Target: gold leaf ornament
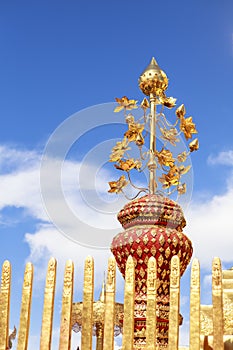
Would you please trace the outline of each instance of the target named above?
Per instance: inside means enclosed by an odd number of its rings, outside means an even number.
[[[140,147],[144,145],[145,141],[143,135],[142,137],[142,133],[139,133],[136,138],[136,142],[135,140],[136,145]]]
[[[182,167],[181,165],[178,169],[179,174],[182,175],[186,174],[191,168],[191,165],[189,165],[186,167],[182,165]]]
[[[173,155],[171,151],[170,150],[162,149],[161,151],[156,153],[157,158],[160,165],[162,165],[172,167],[174,164],[175,160],[173,159]]]
[[[177,161],[181,163],[186,161],[187,157],[187,154],[185,150],[184,152],[183,152],[179,154],[178,153],[177,160]]]
[[[160,101],[164,106],[168,108],[173,108],[176,104],[176,100],[178,99],[171,97],[166,97],[166,95],[162,95],[161,97],[160,95]]]
[[[195,139],[189,143],[189,146],[190,152],[197,151],[199,148],[199,142],[197,138]]]
[[[177,187],[178,194],[180,194],[181,195],[186,193],[186,185],[184,182],[183,184],[179,184]]]
[[[126,110],[130,110],[138,108],[137,103],[138,101],[131,99],[131,100],[129,99],[125,96],[121,97],[123,98],[115,98],[116,102],[119,104],[114,110],[114,112],[119,112],[124,109]]]
[[[133,168],[137,168],[137,169],[141,167],[141,166],[136,160],[135,162],[133,158],[126,160],[121,160],[120,159],[119,164],[115,164],[116,169],[124,171],[129,171],[133,169]]]
[[[128,114],[125,119],[125,120],[127,124],[134,123],[135,118],[134,117],[132,114]]]
[[[180,130],[183,132],[186,139],[187,140],[191,138],[192,138],[192,134],[197,134],[197,129],[196,131],[195,125],[192,120],[192,117],[188,117],[188,118],[181,117],[180,122]]]
[[[150,107],[150,104],[148,100],[146,99],[148,98],[144,98],[142,102],[141,103],[140,107],[145,111]]]
[[[184,117],[185,113],[186,115],[186,110],[184,104],[180,105],[176,110],[176,114],[179,119],[183,117]]]
[[[174,146],[176,146],[176,142],[179,142],[179,138],[178,140],[177,135],[178,134],[176,129],[174,128],[167,129],[165,128],[160,128],[160,130],[162,134],[161,138],[166,141],[168,141]]]
[[[115,146],[112,148],[112,152],[110,156],[110,160],[108,161],[113,162],[118,161],[123,157],[125,152],[128,150],[130,150],[130,147],[128,147],[128,141],[125,137],[122,141],[117,142]]]
[[[180,178],[179,174],[176,170],[177,167],[172,167],[167,174],[165,173],[164,172],[160,178],[159,176],[159,181],[163,184],[163,188],[166,189],[172,186],[177,186],[179,184],[179,180]]]
[[[135,141],[136,141],[138,136],[140,135],[140,138],[144,140],[142,134],[141,134],[144,129],[144,125],[139,123],[129,123],[128,125],[129,129],[126,131],[124,135],[130,142]]]
[[[118,193],[122,191],[123,187],[124,187],[128,184],[129,180],[128,182],[123,174],[117,181],[113,181],[109,182],[110,189],[107,191],[110,193]]]

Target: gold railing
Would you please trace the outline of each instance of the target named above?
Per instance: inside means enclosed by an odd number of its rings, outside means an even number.
[[[201,344],[201,335],[200,316],[201,312],[200,301],[200,267],[197,259],[193,259],[191,271],[190,302],[190,350],[209,349],[224,350],[223,303],[222,272],[220,259],[214,258],[212,268],[212,289],[213,311],[213,349],[206,340]],[[83,295],[83,311],[81,343],[81,350],[92,350],[93,295],[94,291],[94,261],[90,256],[85,259]],[[71,346],[73,290],[74,286],[74,269],[73,262],[69,260],[66,264],[64,278],[62,298],[62,305],[60,327],[59,350],[69,350]],[[49,260],[44,293],[44,302],[40,341],[40,350],[47,350],[51,349],[55,289],[56,279],[56,262],[54,258]],[[173,256],[171,263],[170,289],[169,336],[169,350],[179,350],[179,315],[180,293],[180,276],[179,257]],[[122,344],[122,350],[133,350],[134,324],[134,291],[135,279],[133,258],[129,257],[126,268],[124,299],[124,318]],[[106,286],[104,334],[103,341],[103,350],[114,350],[114,324],[116,280],[116,265],[115,260],[112,256],[108,262],[108,270]],[[28,350],[28,345],[33,276],[33,265],[29,263],[25,267],[20,317],[17,340],[17,350]],[[147,313],[146,330],[147,350],[156,350],[156,260],[152,257],[148,261],[147,296]],[[11,277],[11,266],[9,261],[4,261],[2,268],[0,303],[0,350],[8,349]]]

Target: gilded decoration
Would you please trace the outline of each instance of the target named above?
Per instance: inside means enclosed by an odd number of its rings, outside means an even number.
[[[156,308],[157,320],[157,331],[154,341],[161,349],[166,348],[168,341],[168,320],[171,260],[175,255],[180,258],[179,269],[174,259],[172,277],[172,284],[177,283],[179,276],[183,274],[192,256],[192,243],[182,231],[186,223],[181,207],[168,197],[175,193],[181,195],[186,193],[186,183],[182,181],[183,176],[192,168],[187,163],[188,156],[199,148],[198,139],[192,140],[193,135],[198,133],[192,117],[186,116],[185,106],[182,104],[175,109],[173,120],[168,120],[166,116],[168,110],[172,110],[176,105],[176,98],[167,96],[168,80],[166,75],[161,69],[153,57],[150,64],[140,76],[139,81],[140,90],[149,98],[144,97],[141,103],[134,99],[130,99],[125,96],[116,99],[117,105],[114,112],[123,112],[127,128],[124,134],[122,141],[118,141],[113,148],[109,159],[121,173],[120,179],[109,182],[110,187],[109,192],[122,193],[130,200],[118,214],[118,219],[124,230],[112,239],[111,250],[116,259],[118,267],[124,277],[126,276],[126,264],[131,255],[135,270],[135,285],[134,346],[136,350],[146,345],[146,306],[145,299],[147,295],[147,265],[150,258],[154,257],[157,265],[157,287],[156,292],[157,304]],[[133,177],[146,170],[149,174],[148,185],[144,187],[136,184]],[[176,152],[176,146],[180,139],[181,133],[189,143],[189,151]],[[129,199],[127,192],[127,188],[130,184],[135,194]],[[156,136],[163,142],[162,148],[158,149],[156,142]],[[138,152],[138,157],[133,157],[129,154],[135,147]],[[147,337],[151,339],[152,335],[149,325]],[[139,111],[136,118],[135,110]]]

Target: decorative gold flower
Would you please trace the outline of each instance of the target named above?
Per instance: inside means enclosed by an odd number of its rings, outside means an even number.
[[[128,141],[125,137],[122,141],[117,142],[115,146],[112,148],[112,152],[110,156],[110,160],[108,161],[113,162],[118,161],[123,157],[124,153],[128,150],[130,150],[130,147],[128,147]]]
[[[163,188],[166,189],[172,186],[178,186],[178,188],[177,189],[179,194],[183,194],[180,192],[185,191],[186,191],[186,186],[185,184],[181,185],[179,183],[181,175],[183,175],[189,171],[191,167],[192,166],[188,166],[186,167],[182,166],[178,167],[174,165],[175,166],[172,166],[168,172],[169,173],[163,173],[159,180],[163,185]]]
[[[128,180],[127,182],[124,175],[123,175],[116,181],[109,182],[110,189],[107,191],[110,193],[118,193],[122,191],[123,187],[124,187],[128,184]]]
[[[150,107],[150,104],[148,100],[146,99],[148,98],[144,98],[140,105],[141,108],[145,110],[144,111]]]
[[[176,146],[176,142],[179,142],[179,138],[178,140],[177,135],[178,134],[176,129],[174,128],[167,129],[165,128],[160,128],[161,134],[162,132],[162,137],[160,137],[164,140],[168,141],[174,146]]]
[[[165,93],[164,95],[160,96],[160,98],[159,98],[161,103],[168,108],[173,108],[175,106],[176,102],[177,99],[172,97],[166,97]]]
[[[144,145],[145,141],[144,138],[141,133],[139,133],[136,138],[136,142],[135,140],[136,145],[140,147]]]
[[[162,167],[162,165],[172,167],[174,164],[175,160],[173,159],[173,155],[171,151],[170,150],[162,149],[160,152],[156,152],[156,155],[159,163]]]
[[[195,139],[189,143],[189,147],[190,151],[191,152],[195,151],[199,149],[199,142],[197,138]]]
[[[187,154],[185,150],[184,152],[183,152],[179,154],[178,154],[177,158],[178,162],[182,163],[183,161],[184,163],[187,158]]]
[[[141,169],[142,165],[142,164],[141,160],[137,159],[134,161],[136,165],[135,167],[137,170]]]
[[[164,173],[163,172],[162,177],[159,177],[159,181],[163,184],[163,188],[166,189],[172,186],[176,186],[180,183],[179,182],[180,177],[178,172],[177,171],[177,166],[176,168],[175,166],[171,168],[168,173]]]
[[[132,123],[134,123],[135,118],[134,117],[132,114],[128,114],[125,119],[125,120],[127,124]]]
[[[177,190],[180,195],[187,193],[186,192],[186,185],[184,182],[183,184],[179,184],[177,187]]]
[[[192,134],[197,134],[197,129],[196,131],[195,125],[192,120],[192,117],[188,117],[188,118],[181,117],[180,120],[180,130],[184,133],[186,140],[192,138]]]
[[[124,109],[129,110],[135,109],[138,108],[137,103],[137,101],[132,99],[130,100],[125,96],[121,97],[123,98],[115,98],[116,102],[120,105],[114,109],[114,112],[119,112]]]
[[[141,166],[141,164],[139,164],[139,161],[135,161],[132,157],[131,159],[125,160],[120,160],[119,163],[114,165],[116,168],[117,169],[124,171],[128,171],[127,172],[133,169],[134,168],[139,169]]]
[[[184,117],[185,113],[186,115],[186,110],[184,104],[180,105],[176,110],[176,114],[179,119],[183,117]]]
[[[128,131],[125,132],[124,136],[130,141],[136,141],[138,136],[139,134],[140,136],[140,138],[144,140],[142,134],[141,134],[144,129],[144,125],[139,123],[129,123],[128,126],[129,127]]]

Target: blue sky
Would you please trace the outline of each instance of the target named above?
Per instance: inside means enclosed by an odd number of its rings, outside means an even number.
[[[116,174],[107,168],[101,169],[108,157],[105,152],[94,153],[95,147],[110,148],[111,140],[121,136],[123,131],[112,123],[119,123],[118,116],[110,115],[108,104],[103,106],[104,113],[99,115],[93,107],[87,117],[78,111],[96,105],[113,102],[115,97],[126,96],[140,100],[144,97],[136,84],[139,76],[154,55],[169,78],[168,94],[177,98],[177,104],[185,103],[187,114],[193,115],[199,134],[201,150],[192,157],[194,175],[192,200],[185,214],[188,220],[187,233],[194,243],[195,254],[202,262],[203,300],[207,301],[210,289],[209,277],[212,257],[220,256],[226,269],[233,265],[231,242],[233,229],[231,221],[233,197],[233,140],[232,135],[233,121],[232,117],[233,103],[233,1],[176,1],[159,2],[124,1],[112,2],[47,1],[24,1],[0,2],[0,114],[1,118],[0,139],[0,220],[1,240],[0,261],[10,260],[13,267],[13,283],[11,313],[11,327],[18,322],[22,279],[25,262],[29,260],[35,264],[35,285],[43,286],[46,265],[50,256],[57,258],[59,273],[56,306],[56,328],[59,324],[59,296],[65,260],[72,257],[76,264],[77,285],[82,279],[83,258],[90,253],[96,257],[96,289],[100,288],[104,267],[102,262],[110,255],[107,250],[92,250],[79,245],[61,235],[50,221],[43,207],[40,192],[40,164],[46,143],[55,130],[72,115],[75,115],[77,134],[82,130],[89,131],[70,147],[67,161],[64,167],[64,188],[69,206],[80,214],[82,222],[89,222],[95,229],[120,230],[114,214],[124,203],[122,197],[115,202],[106,195],[107,183]],[[35,286],[31,334],[31,342],[37,342],[39,321],[36,316],[42,304],[42,295]],[[89,201],[96,189],[105,214],[97,212],[98,202],[83,204],[83,199]],[[84,181],[91,174],[96,174],[96,182],[77,184],[77,175],[81,168]],[[182,301],[183,313],[187,311],[188,299],[184,294]],[[50,171],[47,185],[53,189],[54,176]],[[189,278],[187,273],[183,283],[186,291]],[[108,123],[108,112],[110,127],[100,127],[102,122]],[[56,213],[60,217],[59,204],[55,202]],[[78,287],[75,291],[76,298],[81,297]],[[86,207],[94,205],[94,214]],[[94,131],[90,131],[91,125],[95,125]],[[63,224],[68,224],[62,216]],[[182,334],[187,334],[186,327]]]

